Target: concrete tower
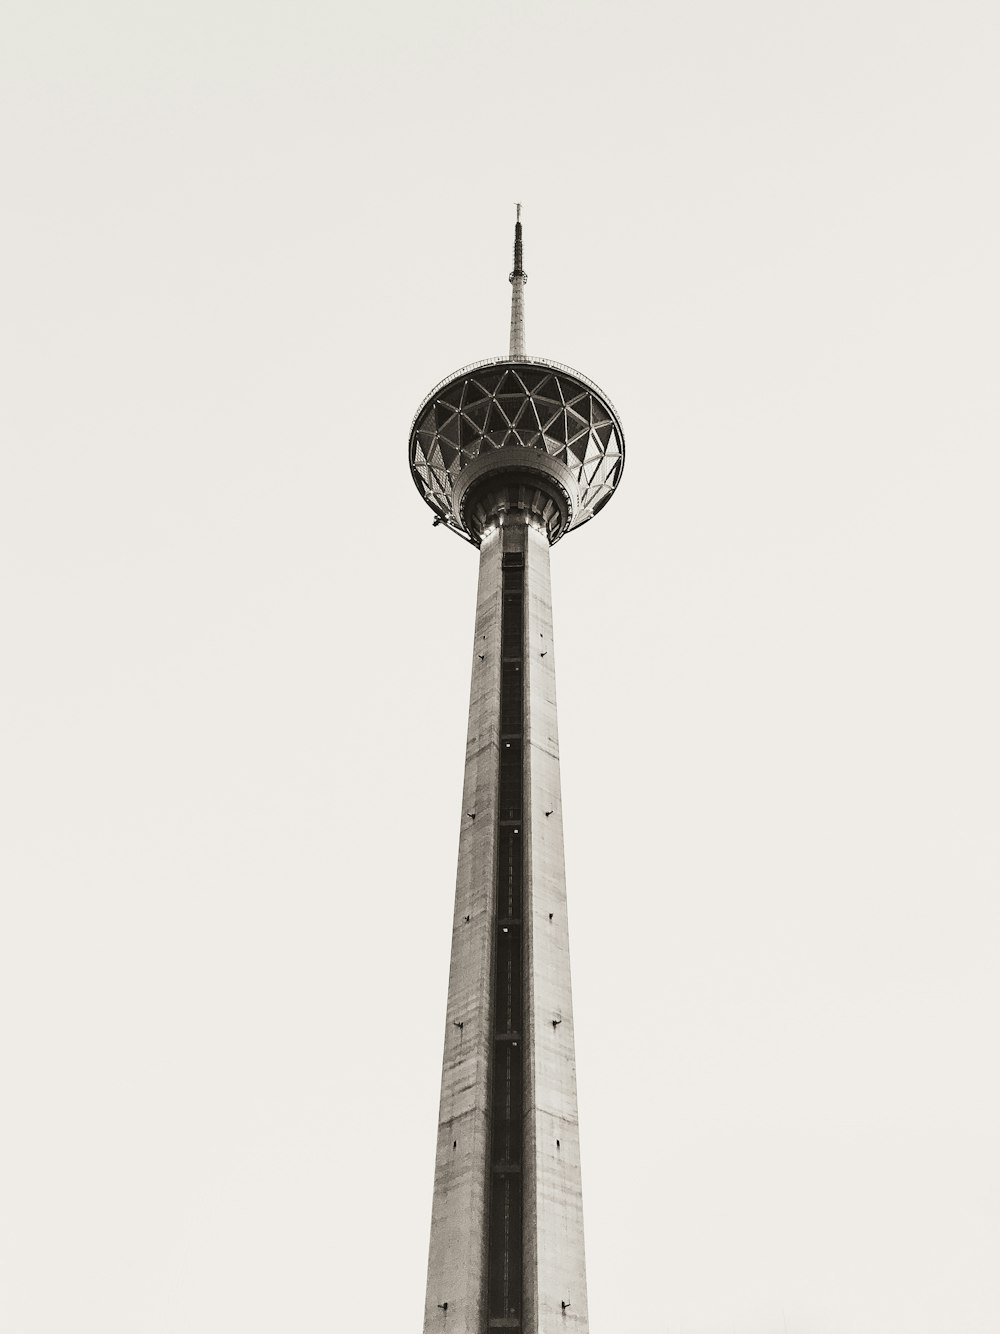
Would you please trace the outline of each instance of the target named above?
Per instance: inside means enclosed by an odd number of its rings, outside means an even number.
[[[485,1334],[498,1329],[528,1334],[587,1334],[588,1321],[551,606],[549,548],[595,515],[609,499],[622,474],[624,450],[621,425],[612,404],[592,382],[564,365],[525,354],[522,231],[519,205],[514,248],[510,353],[460,370],[436,387],[421,404],[411,428],[409,454],[412,476],[436,521],[480,548],[480,565],[425,1312],[424,1334]]]

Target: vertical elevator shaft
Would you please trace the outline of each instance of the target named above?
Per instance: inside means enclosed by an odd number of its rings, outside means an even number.
[[[502,558],[500,729],[494,946],[493,1033],[491,1094],[488,1271],[488,1328],[521,1330],[523,1279],[522,1230],[523,1200],[522,1162],[523,1144],[523,997],[522,950],[524,681],[524,557],[522,552],[506,552]]]

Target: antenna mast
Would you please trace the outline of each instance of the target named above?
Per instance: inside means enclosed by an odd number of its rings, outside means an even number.
[[[508,278],[512,286],[510,337],[510,359],[526,357],[525,347],[524,287],[527,281],[527,275],[523,268],[523,246],[521,216],[521,203],[516,203],[517,212],[515,229],[514,252],[514,267]]]

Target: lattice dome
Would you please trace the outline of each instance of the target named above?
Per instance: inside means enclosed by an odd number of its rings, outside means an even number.
[[[422,404],[415,417],[410,436],[410,465],[418,490],[443,522],[456,529],[462,527],[453,505],[455,490],[463,471],[487,452],[517,447],[521,461],[524,449],[541,453],[568,468],[571,488],[576,492],[567,531],[587,521],[607,502],[620,478],[624,462],[624,443],[618,415],[597,387],[573,370],[533,357],[522,360],[499,359],[469,367],[442,383]]]

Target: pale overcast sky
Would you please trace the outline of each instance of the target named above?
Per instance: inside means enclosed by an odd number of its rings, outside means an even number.
[[[1000,711],[998,408],[1000,12],[994,2],[402,3],[7,0],[0,23],[3,242],[0,248],[3,922],[0,934],[0,1328],[7,1334],[393,1334],[421,1329],[476,580],[476,554],[432,523],[407,474],[408,423],[423,394],[455,367],[506,348],[513,201],[525,201],[528,349],[576,366],[607,390],[624,421],[628,461],[620,491],[597,521],[556,548],[553,567],[589,1277],[593,1334],[995,1334],[1000,1326],[1000,1091],[997,1072]]]

